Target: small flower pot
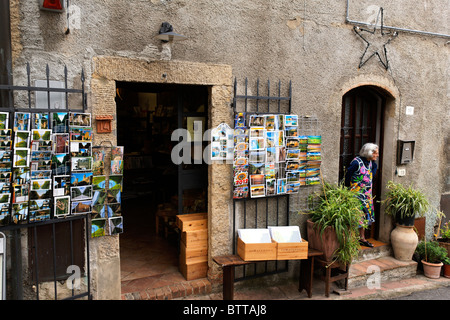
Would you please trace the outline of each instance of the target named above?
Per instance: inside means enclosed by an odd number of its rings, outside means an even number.
[[[441,269],[443,265],[443,263],[430,263],[423,260],[421,260],[423,267],[424,275],[429,278],[436,279],[440,278]]]

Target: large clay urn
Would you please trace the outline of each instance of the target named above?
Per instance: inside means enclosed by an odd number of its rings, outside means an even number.
[[[315,223],[310,220],[307,220],[307,228],[308,244],[310,248],[318,250],[324,253],[321,258],[326,261],[332,261],[334,253],[339,247],[339,243],[334,228],[328,226],[324,231],[322,235],[320,235],[320,229],[315,226]]]
[[[412,260],[412,258],[418,243],[418,237],[415,231],[413,226],[406,226],[397,224],[396,229],[395,227],[391,233],[391,244],[394,252],[394,256],[397,260],[408,261]]]

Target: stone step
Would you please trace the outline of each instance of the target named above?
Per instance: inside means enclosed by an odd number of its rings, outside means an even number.
[[[373,239],[369,239],[369,240],[373,245],[374,243],[374,247],[372,248],[361,246],[360,249],[358,257],[353,260],[353,263],[374,259],[382,257],[391,256],[393,255],[392,247],[389,244],[378,241]]]
[[[391,256],[383,256],[373,259],[369,259],[352,263],[349,270],[348,287],[350,289],[370,285],[376,285],[377,280],[381,283],[389,281],[394,281],[411,278],[415,276],[417,271],[417,262],[413,261],[400,261]]]

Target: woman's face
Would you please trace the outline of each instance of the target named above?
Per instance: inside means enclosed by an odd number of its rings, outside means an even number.
[[[378,156],[379,156],[378,149],[375,149],[372,154],[372,156],[370,160],[375,161],[377,160]]]

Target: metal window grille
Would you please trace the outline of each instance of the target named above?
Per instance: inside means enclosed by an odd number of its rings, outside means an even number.
[[[258,198],[234,199],[233,204],[232,230],[233,234],[233,253],[236,253],[237,247],[237,230],[243,228],[265,228],[268,226],[285,226],[289,225],[289,203],[290,199],[289,195],[279,195],[275,196]],[[245,79],[244,94],[238,94],[238,85],[235,78],[234,89],[233,110],[235,114],[239,112],[245,112],[248,120],[248,116],[252,114],[290,114],[292,105],[292,84],[290,81],[287,90],[287,95],[282,96],[281,80],[279,81],[275,89],[275,95],[271,95],[271,82],[267,81],[265,94],[260,93],[263,88],[258,78],[256,86],[256,93],[253,94],[249,92],[248,79]],[[287,261],[271,261],[269,262],[258,262],[236,268],[235,275],[235,282],[239,281],[288,271],[288,265]]]
[[[18,224],[14,225],[0,226],[0,231],[6,231],[11,232],[12,245],[15,251],[10,253],[14,256],[15,264],[15,268],[11,268],[11,276],[7,278],[12,280],[15,292],[15,299],[23,299],[22,258],[22,253],[21,230],[26,229],[33,237],[33,241],[28,241],[34,245],[28,247],[29,252],[29,256],[34,255],[33,266],[31,272],[35,281],[36,300],[39,300],[40,267],[38,261],[37,253],[39,248],[38,237],[39,230],[44,227],[50,225],[52,230],[51,235],[51,247],[46,248],[51,254],[53,265],[53,272],[54,294],[55,300],[58,300],[57,284],[61,278],[57,276],[57,264],[60,258],[57,252],[56,229],[56,225],[62,223],[69,223],[70,231],[69,243],[70,249],[70,259],[73,264],[74,258],[74,248],[84,245],[83,243],[75,242],[73,232],[73,223],[79,220],[84,224],[85,234],[83,239],[85,248],[85,259],[84,274],[87,280],[86,291],[76,294],[72,288],[72,295],[64,300],[78,299],[83,297],[92,298],[90,290],[89,241],[90,235],[89,230],[89,218],[88,214],[81,214],[79,215],[74,215],[59,219],[52,219],[39,222]],[[12,74],[11,61],[7,61],[6,66],[9,80],[7,84],[0,84],[0,93],[7,97],[8,106],[0,106],[0,112],[10,112],[9,121],[9,127],[13,129],[14,112],[42,113],[65,112],[75,111],[80,112],[86,112],[87,108],[86,100],[86,95],[84,85],[85,79],[83,69],[81,72],[81,88],[77,89],[69,88],[67,66],[64,67],[64,87],[60,88],[51,86],[50,73],[50,69],[48,65],[46,67],[46,86],[32,86],[30,66],[28,62],[26,66],[26,77],[27,85],[16,85],[12,84]],[[36,100],[36,92],[47,92],[47,108],[39,108],[33,107],[33,96]],[[63,93],[65,100],[65,107],[61,108],[51,108],[51,93]],[[73,109],[69,108],[69,94],[81,95],[81,108]],[[21,107],[15,106],[14,100],[15,94],[20,94],[21,100],[27,100],[27,107],[22,107],[24,103],[20,102]],[[49,120],[49,129],[53,125]]]

